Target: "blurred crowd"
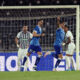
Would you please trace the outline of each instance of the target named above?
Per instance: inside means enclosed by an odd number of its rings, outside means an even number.
[[[3,6],[20,6],[23,5],[21,6],[25,5],[23,6],[28,5],[79,5],[80,4],[80,0],[0,0],[0,5]]]

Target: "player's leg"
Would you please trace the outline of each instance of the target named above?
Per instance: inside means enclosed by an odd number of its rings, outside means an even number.
[[[68,46],[68,48],[66,52],[66,58],[67,56],[66,61],[66,65],[68,66],[68,70],[71,70],[70,67],[71,63],[73,68],[72,70],[74,70],[75,68],[74,69],[74,64],[73,55],[75,47],[74,43],[70,43]]]
[[[70,71],[70,60],[69,56],[66,56],[65,60],[66,58],[66,71]]]
[[[75,66],[74,62],[75,62],[72,56],[71,58],[72,70],[73,72],[75,70]]]
[[[59,65],[63,57],[62,53],[60,53],[59,55],[58,53],[58,58],[56,64],[55,63],[55,67],[56,69]]]
[[[32,52],[33,50],[33,46],[31,44],[28,49],[28,52],[27,52],[25,57],[24,57],[22,65],[26,65],[25,64],[28,58]]]
[[[38,56],[36,59],[35,64],[33,68],[35,70],[37,70],[37,66],[40,61],[40,60],[42,56],[42,52],[37,52]]]
[[[26,52],[27,54],[28,49],[23,49],[23,54],[21,55],[22,57],[22,62],[21,71],[26,71],[27,69],[27,63],[26,65],[27,62],[27,57]],[[25,60],[26,62],[24,62]]]
[[[42,52],[37,52],[38,56],[36,60],[35,64],[37,67],[38,62],[39,63],[42,56]]]
[[[57,59],[58,59],[58,55],[57,55],[55,51],[55,53],[53,52],[47,51],[46,53],[45,51],[44,57],[47,57],[45,56],[50,55],[56,58]]]
[[[28,65],[28,57],[27,55],[27,59],[24,66],[25,66],[25,69],[23,69],[27,71]],[[24,51],[27,53],[28,53],[28,48]],[[26,54],[25,55],[26,57]]]
[[[20,65],[21,67],[20,58],[18,55],[18,64],[17,62],[18,66],[18,71],[20,71]]]
[[[37,52],[38,56],[37,56],[35,64],[33,68],[36,70],[38,69],[36,69],[37,67],[38,62],[39,63],[42,56],[42,50],[40,46],[36,46],[38,47],[35,47],[35,51]]]
[[[62,52],[62,47],[60,46],[54,46],[54,48],[56,52],[57,56],[58,55],[57,59],[54,70],[56,70],[56,69],[59,65],[63,57]]]
[[[25,64],[27,60],[27,56],[28,55],[24,56],[22,65],[26,65]],[[26,55],[26,52],[25,53]]]
[[[73,56],[66,56],[66,71],[71,71],[70,66],[71,68],[71,63],[72,65],[72,70],[75,70],[75,66]]]
[[[72,56],[71,52],[71,48],[69,47],[72,47],[71,44],[68,44],[68,47],[66,53],[66,59],[65,57],[66,63],[66,71],[71,71],[70,67],[71,65],[71,58],[70,57]]]
[[[55,53],[57,52],[53,53],[55,52],[51,52],[50,55],[56,58],[57,60],[58,58],[58,54]]]
[[[75,48],[75,44],[73,43],[70,45],[73,47],[70,47],[70,52],[72,56],[74,53]],[[73,58],[73,57],[74,56],[70,57],[72,66],[72,70],[75,70],[75,62]]]
[[[25,57],[24,57],[22,65],[26,65],[25,64],[29,57],[31,53],[29,52],[28,51]]]
[[[18,64],[17,62],[18,66],[18,71],[20,71],[21,64],[20,60],[21,61],[20,57],[18,55]]]
[[[18,69],[20,72],[21,62],[21,54],[22,52],[20,48],[18,51]]]

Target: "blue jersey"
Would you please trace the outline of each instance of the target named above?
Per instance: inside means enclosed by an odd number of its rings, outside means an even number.
[[[63,29],[62,28],[58,28],[56,31],[56,39],[54,43],[54,47],[56,45],[61,46],[65,36],[65,33]]]
[[[30,45],[39,46],[40,46],[40,41],[39,43],[40,37],[33,37],[30,43]],[[34,31],[38,34],[42,34],[42,30],[40,26],[39,28],[38,24],[34,29]]]

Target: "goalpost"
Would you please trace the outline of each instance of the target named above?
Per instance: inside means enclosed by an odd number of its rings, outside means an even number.
[[[79,45],[80,47],[79,42],[79,6],[77,5],[60,5],[58,6],[4,6],[0,7],[0,12],[1,10],[0,17],[0,24],[1,30],[4,30],[3,32],[4,32],[6,36],[6,33],[9,34],[8,33],[10,31],[11,35],[13,35],[13,38],[10,40],[12,41],[16,35],[21,29],[24,24],[29,26],[29,30],[32,31],[32,30],[36,24],[37,20],[41,18],[45,19],[44,20],[44,24],[45,22],[43,29],[44,32],[47,32],[46,35],[47,33],[47,36],[41,39],[41,45],[43,49],[44,50],[46,51],[48,49],[53,50],[53,43],[55,38],[56,22],[56,17],[59,16],[60,16],[62,20],[63,18],[66,23],[67,21],[67,23],[70,27],[70,28],[72,31],[75,38],[76,48],[76,58],[77,70],[79,70],[79,48],[80,50]],[[9,49],[10,50],[17,50],[17,48],[16,48],[14,43],[9,43],[7,44],[10,44]],[[3,44],[2,50],[5,46],[9,46],[7,45],[6,45],[7,43],[7,39],[5,42],[6,44]],[[6,27],[10,30],[7,30],[7,33],[6,30]],[[1,32],[0,32],[1,35],[3,33]],[[16,34],[13,34],[14,32]],[[4,26],[4,29],[3,28]]]

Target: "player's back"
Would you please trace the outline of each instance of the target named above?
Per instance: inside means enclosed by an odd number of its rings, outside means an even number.
[[[39,43],[40,37],[33,37],[30,43],[30,45],[39,46],[41,44]],[[33,31],[34,31],[38,34],[42,34],[42,31],[40,26],[39,28],[38,24],[34,29]]]
[[[56,45],[61,46],[64,39],[65,33],[63,29],[62,28],[58,28],[56,31],[56,39],[54,43],[54,45]]]

